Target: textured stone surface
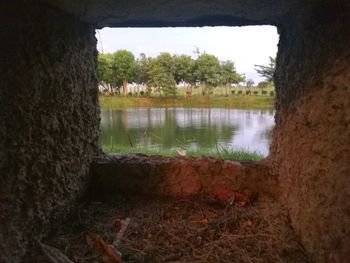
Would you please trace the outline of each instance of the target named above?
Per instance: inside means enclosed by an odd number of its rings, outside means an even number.
[[[277,180],[269,174],[268,168],[264,163],[256,162],[243,162],[224,160],[204,157],[200,158],[182,158],[150,157],[139,155],[108,155],[95,161],[93,165],[94,182],[92,184],[93,193],[99,195],[107,194],[148,195],[162,195],[174,197],[184,197],[202,194],[207,194],[219,186],[225,187],[235,190],[247,190],[259,193],[275,194]]]
[[[0,262],[29,262],[28,259],[20,261],[27,248],[31,246],[34,238],[39,238],[48,229],[49,223],[58,222],[67,216],[80,197],[84,194],[88,180],[89,165],[98,148],[99,111],[97,94],[96,55],[94,31],[90,26],[80,23],[76,19],[57,11],[37,6],[8,6],[0,8],[1,25],[0,34],[1,43],[0,90],[0,174],[1,178],[0,189]]]
[[[349,111],[350,2],[346,0],[331,1],[327,0],[230,0],[202,1],[178,0],[169,1],[113,0],[43,1],[46,7],[39,7],[34,1],[8,1],[0,3],[0,37],[1,41],[0,58],[0,177],[0,261],[17,262],[30,245],[28,241],[45,232],[48,222],[58,222],[68,214],[71,208],[86,189],[89,164],[97,150],[98,125],[99,113],[97,105],[96,52],[93,28],[80,21],[91,23],[98,27],[109,26],[170,26],[274,24],[278,27],[280,38],[276,77],[277,99],[276,126],[269,160],[280,187],[280,198],[290,212],[292,223],[300,235],[306,248],[317,262],[347,262],[349,257],[350,216],[349,197],[350,156]],[[172,193],[187,195],[203,188],[203,181],[196,176],[196,172],[203,174],[208,183],[217,173],[225,175],[226,164],[228,170],[241,175],[240,165],[224,162],[220,164],[210,159],[200,159],[191,163],[181,159],[176,161],[167,159],[152,161],[158,165],[153,166],[145,159],[135,157],[125,166],[118,167],[118,173],[128,170],[133,161],[133,180],[124,182],[123,189],[132,189],[136,186],[142,191],[152,190],[155,184]],[[247,183],[260,189],[266,182],[256,182],[257,176],[250,176],[245,175],[223,180],[234,185]],[[170,181],[163,181],[157,177],[165,171]],[[51,10],[48,6],[53,6],[61,11]],[[154,176],[148,183],[146,175]],[[75,16],[64,15],[61,10]]]
[[[99,27],[110,26],[135,26],[139,27],[160,26],[202,26],[217,25],[236,26],[258,24],[278,24],[282,17],[300,8],[301,4],[303,8],[318,0],[309,0],[307,4],[302,0],[216,0],[217,1],[207,0],[194,1],[190,0],[173,0],[169,1],[159,0],[148,1],[132,0],[114,1],[116,0],[80,0],[76,1],[66,0],[41,0],[44,2],[78,16],[84,21],[95,24]]]
[[[279,46],[277,80],[277,111],[276,122],[270,156],[274,173],[279,175],[280,197],[284,205],[289,209],[292,223],[301,236],[304,246],[313,256],[316,262],[347,262],[350,255],[350,73],[350,9],[348,3],[337,2],[320,10],[316,10],[307,17],[302,14],[288,21],[279,29],[281,40]]]

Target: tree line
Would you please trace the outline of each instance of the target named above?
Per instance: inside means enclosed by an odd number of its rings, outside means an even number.
[[[132,52],[125,50],[119,50],[111,54],[98,54],[98,70],[100,85],[104,91],[112,95],[123,94],[128,95],[128,83],[133,82],[138,84],[136,93],[145,92],[139,90],[141,86],[145,86],[147,93],[157,92],[161,95],[170,96],[176,96],[176,86],[181,83],[184,87],[186,95],[190,95],[193,87],[201,87],[201,93],[204,95],[211,95],[214,88],[220,85],[225,85],[226,89],[226,95],[228,95],[231,85],[246,81],[244,74],[240,74],[237,72],[233,61],[229,60],[225,61],[221,61],[213,55],[205,53],[201,53],[197,50],[197,58],[195,59],[187,55],[172,55],[166,52],[160,53],[156,58],[148,57],[142,52],[136,60]],[[256,65],[258,73],[262,75],[272,69],[266,70],[263,65]],[[270,76],[266,76],[267,82],[273,80]],[[247,80],[247,84],[252,82]]]

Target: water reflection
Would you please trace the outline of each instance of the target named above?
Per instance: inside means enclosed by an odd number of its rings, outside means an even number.
[[[258,151],[264,154],[268,154],[268,148],[271,138],[270,134],[274,124],[273,110],[250,110],[216,109],[180,108],[130,108],[121,110],[104,110],[101,114],[101,143],[105,145],[110,145],[112,139],[114,145],[128,146],[132,145],[141,147],[171,149],[181,147],[188,149],[216,149],[217,145],[222,145],[227,148],[243,148],[252,151]]]

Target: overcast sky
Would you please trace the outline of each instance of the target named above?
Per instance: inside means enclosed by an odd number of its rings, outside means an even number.
[[[98,52],[111,53],[119,49],[125,49],[131,51],[137,58],[142,51],[147,56],[155,57],[161,52],[168,52],[172,54],[184,54],[196,57],[193,51],[198,47],[200,51],[217,56],[221,61],[230,59],[235,62],[236,68],[239,73],[245,73],[247,78],[251,78],[256,82],[262,80],[254,70],[254,64],[267,64],[269,60],[269,56],[276,56],[278,40],[278,36],[276,28],[271,26],[249,26],[245,27],[204,27],[182,28],[106,28],[99,30],[96,36],[98,40]]]

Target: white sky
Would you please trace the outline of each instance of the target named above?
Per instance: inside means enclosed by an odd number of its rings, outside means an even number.
[[[196,57],[193,51],[198,47],[200,51],[217,56],[221,60],[231,60],[235,62],[236,69],[240,73],[245,73],[248,78],[252,78],[256,83],[262,80],[254,70],[254,64],[267,64],[269,61],[268,56],[276,56],[278,40],[279,38],[276,27],[270,26],[249,26],[245,27],[203,27],[181,28],[106,28],[99,30],[96,36],[98,40],[98,52],[111,53],[119,49],[125,49],[131,51],[137,59],[140,53],[144,53],[148,56],[154,57],[163,52],[168,52],[172,54],[184,54]]]

